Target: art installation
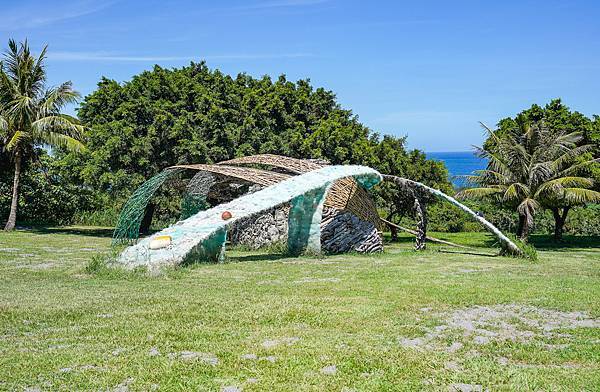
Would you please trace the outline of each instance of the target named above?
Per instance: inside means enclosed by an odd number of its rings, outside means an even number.
[[[216,261],[222,259],[225,245],[227,229],[238,220],[258,214],[285,203],[290,203],[287,246],[290,254],[299,254],[306,251],[317,253],[321,251],[321,222],[325,196],[335,181],[346,178],[353,178],[360,187],[367,189],[380,182],[382,177],[376,170],[362,166],[326,166],[304,174],[291,177],[253,193],[249,193],[230,202],[200,212],[152,236],[143,239],[136,244],[125,249],[117,260],[130,269],[141,265],[151,269],[168,265],[178,265],[199,260],[211,260]],[[223,220],[222,216],[226,210],[232,215],[229,219]],[[159,248],[157,241],[166,245]]]
[[[304,160],[268,154],[264,154],[221,162],[216,165],[188,165],[171,167],[153,177],[136,190],[124,207],[115,231],[114,242],[136,241],[140,234],[140,229],[149,209],[151,197],[162,184],[170,178],[176,177],[183,170],[198,170],[188,184],[186,194],[183,199],[181,220],[198,212],[197,206],[206,204],[209,198],[213,205],[229,202],[245,193],[251,193],[294,176],[324,167],[327,163],[320,161]],[[324,204],[324,213],[328,219],[322,223],[332,235],[322,244],[324,252],[335,253],[366,250],[371,251],[382,251],[382,240],[377,231],[382,228],[375,204],[370,195],[350,178],[345,178],[334,183],[327,195]],[[287,221],[290,209],[289,203],[284,203],[260,214],[242,219],[230,228],[229,235],[231,243],[257,248],[281,241],[287,241],[288,231]],[[243,167],[248,165],[267,167],[271,170]]]
[[[447,200],[475,218],[497,237],[504,253],[520,254],[519,248],[491,224],[451,197],[423,184],[399,177],[383,175],[368,167],[351,165],[331,166],[322,161],[298,159],[268,154],[233,159],[213,165],[202,164],[173,166],[154,176],[137,189],[125,205],[114,233],[113,243],[134,243],[120,254],[118,261],[128,268],[143,266],[153,269],[168,265],[178,265],[201,260],[222,261],[226,242],[258,248],[278,242],[285,242],[289,253],[295,255],[305,252],[339,253],[353,251],[365,253],[382,251],[383,247],[381,232],[384,222],[379,218],[375,203],[366,190],[385,179],[399,185],[399,192],[408,192],[414,200],[417,222],[415,249],[420,250],[425,248],[427,218],[423,195],[428,194]],[[137,242],[143,221],[149,225],[153,209],[149,203],[154,194],[165,182],[187,170],[198,171],[188,183],[181,207],[181,220],[174,225]]]

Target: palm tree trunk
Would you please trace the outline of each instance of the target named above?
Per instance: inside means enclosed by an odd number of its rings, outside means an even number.
[[[15,169],[13,185],[13,189],[10,213],[6,224],[4,230],[9,231],[14,230],[16,223],[18,200],[18,195],[20,178],[21,170],[21,155],[18,149],[15,155]]]
[[[530,228],[527,222],[527,221],[526,217],[523,222],[521,232],[519,236],[519,239],[523,242],[528,242],[528,240]]]
[[[522,236],[526,219],[525,215],[519,215],[519,220],[517,228],[516,236],[519,238]]]
[[[552,208],[552,210],[555,222],[554,231],[554,241],[561,241],[565,222],[570,208],[564,206],[562,216],[558,208]]]

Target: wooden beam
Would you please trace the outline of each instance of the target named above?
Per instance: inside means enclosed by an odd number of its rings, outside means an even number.
[[[447,245],[460,248],[468,249],[469,247],[461,245],[451,242],[435,238],[430,236],[426,236],[426,239],[430,241]],[[409,233],[413,235],[417,235],[416,231],[400,226],[389,221],[383,218],[380,218],[381,221],[388,225]]]

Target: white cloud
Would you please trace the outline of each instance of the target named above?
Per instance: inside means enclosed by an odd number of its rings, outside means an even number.
[[[112,5],[116,1],[103,1],[83,0],[74,2],[72,1],[59,3],[49,2],[50,7],[41,6],[38,4],[21,5],[14,8],[4,7],[0,8],[0,19],[2,22],[0,25],[0,30],[10,31],[42,27],[63,21],[80,17],[98,12]]]

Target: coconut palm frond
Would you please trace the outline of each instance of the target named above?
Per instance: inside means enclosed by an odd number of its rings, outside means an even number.
[[[465,189],[456,194],[456,199],[479,199],[494,195],[500,195],[503,191],[502,189],[494,187],[486,187],[484,188],[471,188]]]
[[[529,183],[535,185],[543,183],[553,176],[553,172],[548,162],[538,162],[533,164],[530,168],[529,173]]]
[[[59,114],[59,116],[69,121],[74,124],[81,125],[82,125],[81,121],[77,118],[73,116],[66,114]]]
[[[36,138],[45,133],[51,131],[57,133],[61,133],[74,138],[82,139],[85,129],[85,127],[76,122],[71,121],[71,116],[55,115],[57,116],[49,116],[38,119],[31,124],[32,132]]]
[[[488,169],[500,173],[509,178],[516,178],[516,176],[512,169],[508,163],[504,161],[500,154],[495,153],[481,149],[480,150],[485,152],[485,156],[488,160]]]
[[[15,116],[23,119],[27,119],[31,118],[31,114],[34,109],[35,102],[34,98],[26,95],[18,95],[11,100],[6,106],[7,108],[7,114],[11,116]]]
[[[600,202],[600,192],[595,191],[590,189],[578,188],[565,188],[565,192],[564,197],[566,201],[572,204],[577,204],[596,203]]]
[[[0,72],[0,86],[3,91],[7,97],[15,96],[18,95],[18,88],[14,80],[2,69]]]
[[[511,181],[511,177],[501,173],[493,170],[487,169],[483,169],[481,170],[475,170],[473,175],[460,176],[465,178],[469,181],[474,183],[483,184],[489,184],[496,183],[502,185],[508,185]]]
[[[502,200],[508,202],[518,200],[522,197],[526,197],[529,193],[529,189],[526,185],[519,183],[515,182],[507,186],[502,197]]]
[[[478,122],[481,128],[490,136],[497,138],[497,137],[495,134],[495,130],[491,129],[491,128],[481,121]]]
[[[21,131],[16,131],[9,140],[7,144],[6,145],[6,149],[10,151],[14,149],[30,136],[28,133]]]
[[[584,136],[583,132],[579,131],[576,131],[569,133],[558,136],[555,140],[555,144],[558,145],[563,146],[567,148],[572,148],[574,147],[583,140]]]
[[[71,81],[64,83],[58,87],[47,90],[44,95],[40,104],[40,111],[43,116],[56,113],[63,106],[70,103],[76,103],[80,97],[79,93],[73,90]]]
[[[585,144],[587,145],[578,146],[568,150],[556,158],[551,162],[551,166],[554,171],[559,171],[565,166],[572,162],[576,158],[582,155],[592,151],[597,147],[591,144]]]
[[[64,134],[53,132],[46,132],[38,138],[37,137],[36,142],[43,144],[47,144],[52,146],[64,148],[69,151],[79,152],[85,150],[85,145],[80,141],[74,138]]]
[[[564,177],[564,176],[568,176],[574,173],[576,173],[594,164],[599,163],[600,163],[600,158],[595,158],[570,166],[563,170],[558,173],[557,172],[557,176]]]
[[[16,80],[18,74],[20,69],[20,51],[16,43],[13,39],[9,39],[9,47],[4,56],[4,62],[6,65],[7,72],[13,80]]]
[[[46,60],[47,46],[46,44],[35,61],[32,65],[31,75],[30,80],[31,80],[30,89],[36,96],[42,94],[45,85],[46,79],[46,73],[44,61]]]
[[[539,187],[534,196],[535,198],[542,196],[549,195],[553,194],[558,195],[562,194],[567,187],[588,188],[593,186],[593,180],[583,177],[576,177],[573,176],[569,177],[563,177],[554,179],[546,182]]]

